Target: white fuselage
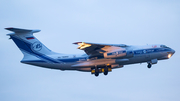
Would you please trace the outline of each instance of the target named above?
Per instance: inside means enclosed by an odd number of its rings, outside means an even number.
[[[43,44],[35,37],[34,37],[33,33],[39,32],[41,30],[34,30],[15,28],[9,27],[11,28],[5,28],[5,29],[13,32],[14,33],[7,34],[15,43],[19,49],[20,49],[24,56],[21,62],[27,64],[43,67],[52,69],[67,70],[74,70],[90,72],[96,76],[100,73],[104,73],[104,75],[107,75],[112,69],[119,68],[123,67],[124,65],[147,62],[148,63],[147,67],[150,68],[152,64],[156,64],[159,60],[167,59],[171,57],[175,52],[174,50],[164,45],[157,45],[135,46],[131,46],[123,44],[106,44],[96,43],[82,42],[78,42],[72,43],[80,46],[77,49],[84,50],[86,54],[84,55],[68,55],[57,53],[54,52],[49,49]]]
[[[109,64],[114,65],[115,65],[119,67],[130,64],[148,62],[152,62],[150,61],[155,59],[159,60],[168,59],[169,57],[167,55],[175,53],[173,52],[175,51],[170,48],[161,47],[161,45],[148,45],[144,46],[131,46],[127,48],[126,49],[126,56],[118,57],[118,52],[115,53],[117,53],[117,57],[109,58],[102,58],[90,59],[89,56],[85,55],[67,55],[57,54],[59,53],[52,55],[47,55],[47,57],[52,57],[50,58],[59,62],[57,63],[56,63],[48,61],[38,61],[40,60],[27,61],[23,60],[20,62],[37,66],[39,66],[53,69],[68,70],[74,70],[87,71],[91,71],[91,66],[87,66],[87,68],[83,68],[76,66],[76,68],[73,67],[73,65],[86,62],[88,61],[89,62],[93,61],[94,65],[111,63]],[[156,61],[155,63],[151,63],[153,64],[157,63]],[[115,68],[117,68],[116,66]],[[93,65],[92,66],[93,68]]]

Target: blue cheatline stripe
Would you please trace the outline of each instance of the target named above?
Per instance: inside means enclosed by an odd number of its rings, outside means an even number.
[[[58,62],[52,58],[49,57],[43,54],[39,53],[37,53],[31,50],[31,44],[26,42],[21,39],[17,38],[13,36],[11,36],[11,39],[15,42],[18,47],[19,48],[24,50],[30,53],[42,58],[51,62],[55,63],[59,63],[61,61]]]
[[[63,59],[58,59],[59,61],[66,62],[73,62],[82,61],[86,61],[87,59],[87,57],[83,57],[81,58],[75,58]]]
[[[77,58],[63,59],[58,59],[59,61],[66,62],[76,62],[82,60],[86,60],[87,58],[88,57],[83,57],[81,58]],[[38,56],[28,52],[22,49],[20,50],[28,54],[30,54],[39,58],[43,60],[35,60],[21,61],[22,62],[47,62],[45,63],[49,62],[49,61],[42,59],[44,58],[38,57]]]
[[[19,49],[22,51],[28,54],[30,54],[36,57],[42,59],[40,60],[34,60],[35,61],[39,61],[48,62],[46,63],[50,62],[34,54],[28,52],[22,49]],[[23,62],[29,62],[27,61],[20,61]],[[32,60],[28,60],[31,62]]]
[[[76,62],[82,60],[86,60],[88,58],[86,57],[80,57],[82,58],[77,58],[63,59],[56,59],[63,62]],[[49,62],[49,61],[42,59],[44,58],[38,57],[38,56],[28,52],[22,49],[20,50],[28,54],[30,54],[39,58],[43,60],[34,60],[22,61],[23,62]]]
[[[77,58],[75,59],[57,59],[63,62],[67,62],[65,63],[70,62],[73,63],[71,62],[76,62],[80,60],[81,59],[83,58]],[[46,61],[42,60],[29,60],[27,61],[21,61],[24,62],[45,62],[48,63]],[[84,59],[85,59],[85,58],[84,57]]]
[[[166,48],[156,48],[154,49],[150,48],[152,49],[147,49],[135,50],[134,53],[136,55],[145,54],[154,53],[161,52],[170,51],[172,49]]]
[[[115,52],[107,53],[107,56],[112,55],[116,55],[124,53],[126,53],[126,51],[117,51],[119,52]]]
[[[44,62],[47,63],[45,61],[41,60],[31,60],[27,61],[21,61],[22,63],[25,62],[23,63],[30,62],[40,62],[40,63]]]

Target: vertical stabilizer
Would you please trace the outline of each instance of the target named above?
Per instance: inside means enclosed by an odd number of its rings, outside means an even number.
[[[15,43],[24,55],[23,61],[24,60],[26,60],[38,58],[43,58],[48,60],[49,59],[45,56],[50,55],[55,53],[50,50],[35,37],[34,38],[33,33],[39,32],[41,30],[30,30],[26,29],[12,28],[5,28],[5,29],[13,32],[15,33],[6,34],[10,36],[10,37]]]

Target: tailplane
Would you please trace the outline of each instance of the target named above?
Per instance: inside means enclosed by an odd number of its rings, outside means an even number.
[[[24,55],[23,61],[37,59],[43,59],[48,60],[47,55],[49,55],[56,54],[50,50],[35,37],[34,38],[33,33],[40,32],[40,30],[30,30],[26,29],[14,28],[5,28],[5,29],[13,32],[15,33],[6,34],[10,36],[10,39],[12,39]]]

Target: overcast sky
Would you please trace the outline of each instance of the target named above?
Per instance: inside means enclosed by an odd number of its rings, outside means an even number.
[[[180,101],[180,68],[179,64],[180,60],[180,0],[123,0],[125,1],[118,0],[1,0],[0,3],[0,81],[0,101],[102,101]],[[120,69],[114,69],[107,77],[100,73],[99,78],[86,72],[53,70],[39,67],[22,64],[20,62],[23,56],[12,40],[9,40],[6,34],[11,33],[3,29],[7,27],[12,27],[32,29],[39,29],[42,31],[34,35],[51,50],[57,52],[71,54],[84,54],[84,52],[77,49],[77,46],[72,44],[73,42],[80,41],[99,43],[136,45],[157,44],[164,44],[172,48],[176,51],[172,58],[168,60],[158,61],[158,64],[153,65],[151,69],[148,69],[146,63],[141,64],[127,65]]]

